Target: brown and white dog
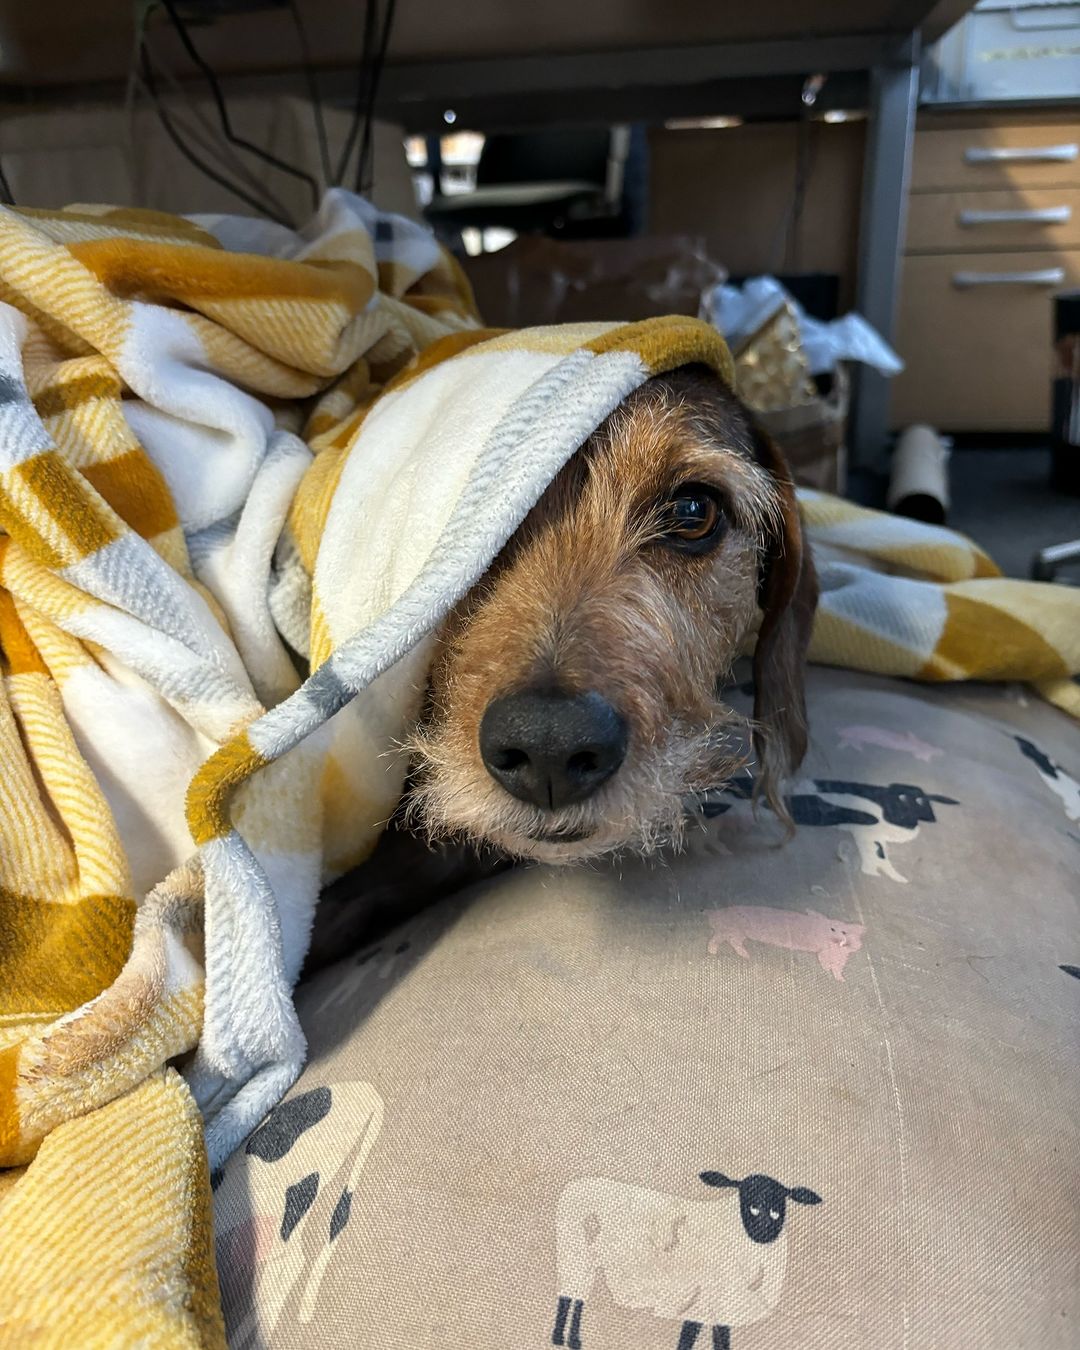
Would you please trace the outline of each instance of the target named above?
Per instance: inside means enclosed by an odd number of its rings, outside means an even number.
[[[480,583],[460,603],[445,626],[431,676],[429,711],[410,746],[416,768],[407,819],[435,839],[455,835],[521,857],[562,864],[628,848],[647,852],[681,837],[686,797],[723,782],[740,766],[741,721],[716,692],[756,624],[754,738],[762,788],[776,807],[778,781],[801,762],[807,742],[802,673],[817,596],[815,572],[802,536],[790,473],[776,447],[755,428],[737,399],[705,368],[691,367],[648,381],[611,415],[556,478]]]

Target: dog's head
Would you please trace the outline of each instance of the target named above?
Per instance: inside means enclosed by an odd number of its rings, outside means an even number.
[[[432,673],[429,710],[412,746],[417,763],[412,815],[432,833],[461,833],[518,855],[561,863],[628,847],[647,850],[680,835],[686,796],[722,781],[738,768],[741,722],[716,692],[761,613],[755,660],[755,744],[767,793],[802,759],[806,740],[802,671],[817,592],[811,560],[804,547],[791,479],[775,446],[753,428],[737,399],[703,368],[689,368],[648,382],[613,413],[557,477],[482,580],[456,608],[444,628]]]

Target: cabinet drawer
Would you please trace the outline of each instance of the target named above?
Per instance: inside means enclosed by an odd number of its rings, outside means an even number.
[[[893,382],[891,410],[894,427],[924,421],[942,430],[1039,431],[1048,427],[1052,352],[1052,299],[1057,290],[1080,287],[1080,249],[1064,252],[922,255],[908,256],[904,261],[895,344],[907,367]],[[1038,280],[1009,280],[1017,275],[1042,278]]]
[[[1045,251],[1054,248],[1080,248],[1080,187],[977,192],[940,192],[916,194],[911,198],[907,229],[907,250],[914,252],[983,252],[1005,249]]]
[[[1080,187],[1080,124],[1064,121],[1059,124],[997,125],[978,128],[919,129],[915,135],[911,183],[912,191],[956,189],[1006,189],[1010,187]]]

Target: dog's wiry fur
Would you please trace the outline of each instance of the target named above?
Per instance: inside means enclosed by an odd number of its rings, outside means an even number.
[[[805,749],[801,672],[816,592],[808,556],[804,558],[791,483],[779,457],[752,429],[737,400],[705,371],[690,369],[647,382],[607,420],[557,477],[479,585],[460,603],[444,627],[431,678],[430,711],[409,747],[418,766],[409,817],[433,836],[460,834],[520,856],[562,863],[621,849],[651,850],[682,835],[685,796],[725,781],[740,765],[745,722],[717,698],[717,689],[764,606],[756,667],[758,731],[757,748],[767,793]],[[570,695],[599,690],[629,724],[629,748],[621,768],[588,800],[552,812],[515,799],[489,775],[479,753],[478,732],[486,708],[497,697],[529,687],[555,688]],[[687,557],[663,543],[663,507],[676,489],[689,483],[713,486],[724,501],[729,529],[714,553]]]

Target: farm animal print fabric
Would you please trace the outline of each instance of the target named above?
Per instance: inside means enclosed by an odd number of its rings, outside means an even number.
[[[350,1222],[352,1198],[361,1180],[365,1162],[381,1131],[384,1105],[375,1089],[365,1082],[340,1082],[299,1092],[278,1105],[248,1140],[228,1174],[218,1173],[211,1178],[217,1214],[216,1239],[219,1270],[223,1272],[222,1297],[231,1323],[233,1347],[257,1346],[272,1338],[284,1314],[305,1323],[311,1320],[324,1274],[336,1255],[335,1242]]]
[[[564,871],[520,869],[432,909],[302,982],[297,1000],[312,1059],[290,1095],[214,1178],[218,1264],[231,1345],[331,1350],[784,1350],[1071,1350],[1076,1338],[1080,1117],[1080,919],[1079,731],[1055,711],[1012,689],[926,689],[821,669],[810,675],[811,755],[786,799],[798,831],[785,845],[782,823],[753,800],[752,772],[696,800],[690,844],[679,858]]]

